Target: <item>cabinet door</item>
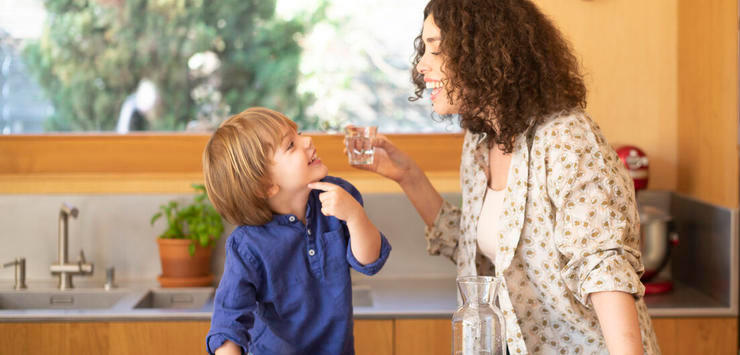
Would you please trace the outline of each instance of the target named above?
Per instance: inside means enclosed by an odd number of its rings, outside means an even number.
[[[401,355],[406,354],[431,354],[449,355],[451,351],[451,342],[452,336],[451,323],[450,319],[445,318],[443,319],[396,319],[394,335],[395,337],[395,354]]]
[[[355,351],[357,355],[393,355],[393,320],[354,320],[354,329]]]
[[[663,354],[669,355],[710,354],[738,354],[738,341],[737,336],[738,332],[737,317],[722,318],[715,317],[713,318],[652,318],[653,325],[659,345]]]
[[[14,323],[0,323],[0,354],[49,354],[70,355],[109,354],[108,333],[108,323],[104,322],[22,322]]]
[[[205,340],[210,325],[209,321],[136,321],[134,322],[111,322],[109,326],[109,334],[110,354],[114,355],[135,354],[196,354],[200,355],[206,353]]]

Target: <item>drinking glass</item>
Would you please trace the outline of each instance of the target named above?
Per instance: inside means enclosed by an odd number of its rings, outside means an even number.
[[[369,165],[373,163],[374,149],[372,142],[377,133],[377,126],[349,126],[345,128],[345,144],[349,162],[352,165]]]

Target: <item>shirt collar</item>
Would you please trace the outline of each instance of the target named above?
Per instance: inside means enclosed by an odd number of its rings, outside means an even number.
[[[300,221],[296,215],[292,214],[273,214],[273,219],[272,221],[277,223],[281,225],[289,225]],[[310,192],[306,207],[306,221],[310,220],[312,213],[311,201],[317,197],[318,191],[314,190]]]
[[[300,220],[295,215],[291,214],[273,214],[273,222],[275,222],[281,225],[288,225]]]

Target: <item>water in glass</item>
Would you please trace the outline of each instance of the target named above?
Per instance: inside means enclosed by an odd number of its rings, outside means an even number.
[[[373,163],[374,153],[374,147],[372,141],[376,134],[377,130],[377,126],[352,126],[346,128],[345,140],[346,148],[350,164],[355,165],[368,165]]]

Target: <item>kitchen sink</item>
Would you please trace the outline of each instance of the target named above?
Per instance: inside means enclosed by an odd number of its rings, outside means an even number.
[[[108,309],[115,305],[124,295],[129,293],[126,291],[83,290],[69,290],[65,291],[53,290],[44,290],[4,291],[0,292],[0,310],[31,310],[76,309],[84,310],[91,309]]]
[[[169,288],[167,289],[150,289],[136,304],[133,309],[180,309],[187,310],[200,309],[206,307],[213,296],[214,292],[213,288]]]
[[[74,289],[62,291],[55,289],[12,291],[0,291],[0,311],[53,310],[109,310],[114,312],[157,310],[212,311],[212,301],[215,291],[213,287],[195,287],[193,288],[155,288],[134,290],[130,289],[115,289],[107,291],[102,289]],[[354,285],[352,289],[352,302],[354,307],[373,307],[373,302],[370,287],[363,285]]]

